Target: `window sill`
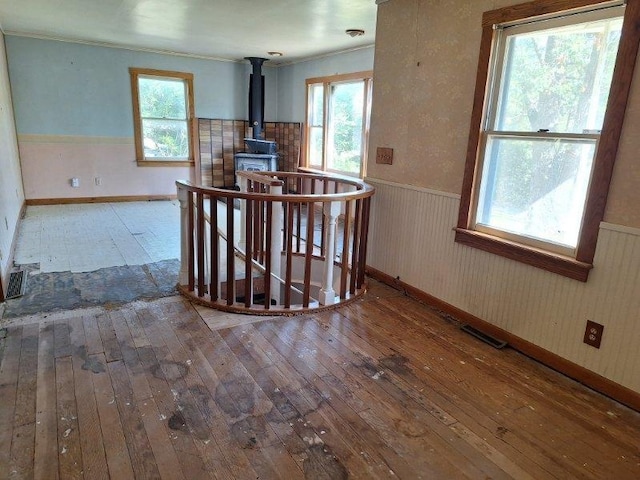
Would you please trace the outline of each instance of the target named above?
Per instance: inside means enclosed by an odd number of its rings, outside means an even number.
[[[555,254],[478,232],[456,227],[455,242],[491,253],[563,276],[583,282],[587,281],[589,271],[593,268],[592,264],[583,263],[571,258]]]
[[[190,167],[195,165],[195,162],[187,160],[188,161],[162,160],[137,160],[137,167]]]

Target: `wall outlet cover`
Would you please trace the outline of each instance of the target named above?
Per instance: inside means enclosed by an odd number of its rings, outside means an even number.
[[[596,348],[600,348],[604,327],[604,325],[599,324],[588,319],[584,336],[583,342],[588,345],[592,346]]]

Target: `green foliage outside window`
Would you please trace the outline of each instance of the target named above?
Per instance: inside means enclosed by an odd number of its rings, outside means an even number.
[[[140,77],[138,82],[140,110],[142,121],[145,157],[158,158],[185,159],[189,157],[189,144],[187,122],[186,90],[184,81],[180,80]]]

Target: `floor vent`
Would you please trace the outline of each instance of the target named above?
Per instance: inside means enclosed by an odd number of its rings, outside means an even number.
[[[6,295],[6,299],[9,299],[19,297],[23,295],[25,291],[26,283],[26,275],[24,270],[19,271],[10,273],[9,281]]]
[[[463,325],[459,328],[464,331],[477,338],[494,347],[495,348],[500,349],[504,348],[507,344],[507,342],[499,340],[479,330],[472,326],[468,325]]]

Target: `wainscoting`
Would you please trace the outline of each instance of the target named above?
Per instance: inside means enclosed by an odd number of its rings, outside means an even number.
[[[368,182],[376,188],[372,209],[367,264],[380,271],[531,343],[626,388],[640,393],[640,319],[640,230],[605,223],[601,224],[594,266],[586,284],[455,243],[453,230],[457,220],[460,196],[368,178]],[[601,348],[597,349],[584,344],[583,339],[587,318],[605,326]]]

